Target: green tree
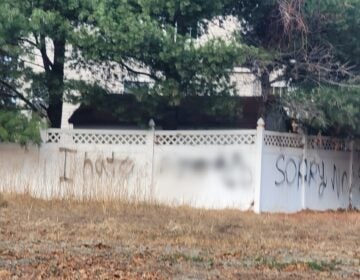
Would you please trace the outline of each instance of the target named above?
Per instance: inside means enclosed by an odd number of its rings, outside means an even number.
[[[79,48],[86,59],[101,63],[107,62],[119,64],[130,73],[137,75],[141,74],[148,75],[155,83],[152,92],[177,98],[184,95],[217,95],[232,92],[233,88],[229,81],[230,70],[236,65],[245,62],[245,58],[252,49],[243,46],[234,40],[226,41],[215,39],[200,43],[196,39],[206,31],[209,20],[217,16],[223,16],[226,10],[223,1],[207,1],[199,0],[195,1],[181,0],[174,1],[154,0],[130,0],[126,1],[100,0],[98,6],[94,12],[92,25],[87,26],[83,32],[84,36],[83,44],[79,44]],[[140,71],[137,65],[146,70]],[[92,32],[88,32],[89,26]]]
[[[0,49],[7,51],[12,63],[16,65],[17,76],[13,73],[8,73],[14,83],[8,83],[8,79],[1,79],[3,85],[30,109],[41,113],[44,108],[52,127],[60,127],[62,106],[65,94],[71,88],[84,88],[84,82],[65,80],[64,69],[66,63],[92,69],[108,63],[111,75],[115,77],[120,75],[110,67],[115,63],[133,75],[146,74],[155,82],[152,92],[173,96],[175,99],[182,95],[204,94],[209,95],[229,93],[234,89],[229,82],[229,71],[237,64],[244,61],[244,57],[249,50],[234,41],[226,42],[216,39],[200,44],[195,39],[206,31],[208,21],[215,17],[224,15],[225,7],[223,1],[185,0],[170,1],[158,0],[126,0],[122,1],[106,0],[23,0],[5,0],[0,3],[0,29],[1,34]],[[26,66],[36,53],[40,54],[42,71],[39,73]],[[27,81],[32,87],[25,91],[20,90]],[[71,47],[71,54],[67,56],[66,49]],[[107,74],[104,79],[110,78]]]
[[[64,68],[65,64],[69,59],[66,55],[66,47],[76,42],[76,28],[84,22],[89,10],[91,6],[88,1],[68,0],[43,0],[31,1],[5,0],[0,3],[0,37],[1,35],[0,48],[16,64],[16,68],[20,76],[16,76],[16,84],[8,83],[6,79],[2,79],[2,85],[24,102],[26,106],[35,111],[41,111],[36,103],[39,99],[43,101],[42,105],[46,111],[48,119],[53,127],[60,127],[61,115],[64,93],[67,86],[64,77]],[[37,66],[42,68],[42,71],[35,71],[30,67],[26,67],[26,65],[32,64],[38,52],[41,58],[41,63]],[[29,91],[23,92],[20,90],[25,83],[30,83],[31,87]],[[11,77],[14,73],[6,73]],[[22,85],[18,85],[20,81]]]
[[[345,132],[359,133],[356,121],[349,125],[348,119],[357,118],[357,112],[348,103],[358,104],[359,40],[359,19],[360,3],[356,0],[343,1],[331,0],[271,0],[267,1],[253,0],[234,1],[176,0],[172,1],[158,0],[23,0],[3,0],[0,4],[0,69],[0,91],[2,107],[11,107],[19,99],[24,106],[40,113],[45,110],[52,127],[60,127],[63,100],[68,89],[85,88],[88,93],[89,86],[77,81],[66,81],[64,71],[66,63],[85,67],[104,66],[114,78],[119,74],[112,65],[117,64],[132,75],[148,75],[155,83],[150,93],[170,96],[175,100],[184,95],[218,95],[231,93],[234,89],[230,83],[230,70],[238,64],[251,68],[261,81],[264,98],[271,94],[270,73],[279,70],[277,79],[283,80],[290,85],[291,90],[283,101],[299,120],[309,126],[319,127],[324,130],[336,127],[335,131],[341,131],[340,127],[346,128]],[[221,18],[229,14],[237,15],[243,26],[234,40],[226,41],[214,39],[199,43],[196,39],[206,32],[209,21],[216,17]],[[42,72],[35,72],[26,64],[36,52],[40,53]],[[311,114],[309,108],[316,108],[319,114]],[[32,86],[29,90],[22,90],[27,82]],[[66,49],[71,47],[71,55],[66,55]],[[337,112],[333,117],[332,112]]]
[[[359,120],[357,110],[360,92],[358,82],[359,73],[360,29],[360,2],[356,0],[345,1],[329,0],[279,0],[255,1],[236,1],[237,4],[230,3],[229,10],[237,15],[243,21],[242,32],[242,38],[248,44],[273,55],[273,59],[264,59],[256,55],[246,62],[246,66],[250,67],[260,77],[264,98],[271,93],[271,82],[269,78],[271,72],[279,70],[277,79],[285,81],[290,87],[288,94],[283,97],[283,102],[290,110],[293,116],[310,129],[319,129],[328,133],[355,134],[360,134]]]
[[[18,10],[14,9],[7,3],[2,3],[0,11],[0,101],[0,142],[15,142],[24,145],[29,142],[40,143],[40,138],[39,129],[42,123],[36,114],[26,117],[21,110],[24,106],[38,112],[38,108],[23,94],[17,89],[20,85],[19,79],[23,76],[24,64],[20,57],[22,52],[20,47],[16,42],[18,37],[23,36],[22,16]],[[19,99],[23,106],[19,106]]]

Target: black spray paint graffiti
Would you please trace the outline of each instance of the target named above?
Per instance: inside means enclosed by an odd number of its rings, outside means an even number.
[[[132,173],[134,169],[135,165],[133,160],[128,157],[121,159],[116,159],[113,151],[110,158],[106,157],[99,156],[94,160],[90,158],[87,152],[85,152],[82,167],[82,175],[84,180],[93,180],[96,176],[97,178],[106,177],[113,177],[118,176],[122,178],[127,179]],[[66,148],[60,148],[59,151],[64,154],[64,162],[62,175],[60,178],[60,182],[66,182],[73,183],[74,181],[75,171],[69,167],[70,155],[71,155],[73,160],[78,151]]]
[[[91,176],[95,175],[94,174],[94,170],[98,177],[104,176],[108,176],[115,177],[116,174],[120,174],[125,177],[129,176],[132,172],[134,168],[134,163],[128,156],[124,159],[116,159],[113,151],[111,158],[98,156],[94,162],[88,156],[87,152],[85,152],[83,167],[83,174],[85,174],[87,168],[90,172]]]
[[[71,171],[72,171],[70,167],[70,170],[68,170],[68,154],[76,154],[77,152],[77,151],[72,149],[64,148],[60,147],[59,150],[60,152],[64,152],[64,164],[62,176],[60,176],[60,182],[73,182]]]
[[[279,186],[286,185],[290,186],[296,183],[298,189],[303,181],[310,187],[313,181],[317,186],[319,195],[322,196],[328,185],[331,181],[332,190],[336,192],[338,197],[340,197],[340,194],[344,192],[345,187],[349,188],[349,182],[347,172],[339,170],[336,164],[333,164],[330,180],[328,180],[328,174],[324,174],[326,170],[324,161],[318,162],[314,160],[310,161],[307,159],[300,159],[288,158],[286,159],[284,155],[280,155],[277,159],[276,164],[276,169],[280,175],[280,179],[275,181],[275,186]]]

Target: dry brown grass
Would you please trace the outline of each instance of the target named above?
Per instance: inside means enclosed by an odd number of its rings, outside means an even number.
[[[5,199],[8,203],[8,207],[0,209],[0,278],[29,279],[111,279],[115,278],[126,279],[333,279],[358,279],[360,275],[359,267],[360,257],[360,212],[329,212],[323,213],[305,212],[292,215],[278,214],[266,214],[260,215],[232,210],[217,211],[197,210],[186,207],[172,208],[154,204],[107,202],[90,202],[82,203],[66,201],[46,201],[34,199],[28,196],[6,195]]]

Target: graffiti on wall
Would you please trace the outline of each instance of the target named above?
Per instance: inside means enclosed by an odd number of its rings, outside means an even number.
[[[83,174],[89,171],[91,176],[97,175],[98,177],[105,176],[110,176],[114,177],[116,174],[120,174],[125,177],[130,175],[134,168],[134,162],[128,157],[117,159],[115,159],[115,155],[113,151],[110,158],[99,155],[97,157],[95,160],[91,160],[87,152],[84,153],[83,170]]]
[[[253,178],[251,169],[247,164],[242,156],[236,152],[230,155],[219,155],[213,158],[197,157],[165,157],[161,159],[159,166],[159,174],[172,174],[177,178],[181,179],[188,178],[199,178],[207,176],[209,174],[219,177],[224,186],[230,189],[242,188],[251,186],[253,182]]]
[[[69,156],[71,155],[75,155],[77,152],[77,150],[61,147],[59,149],[60,154],[61,153],[63,153],[64,157],[64,163],[60,178],[60,182],[68,182],[73,183],[74,173],[74,169],[72,168],[71,167],[69,163]]]
[[[79,152],[77,150],[61,147],[58,152],[62,153],[64,158],[61,173],[60,181],[63,182],[73,183],[75,177],[80,170],[84,181],[94,180],[96,178],[101,178],[105,177],[112,178],[118,177],[127,180],[132,173],[134,169],[135,165],[134,161],[129,157],[120,158],[116,158],[115,153],[111,151],[111,157],[106,156],[102,155],[97,155],[96,158],[91,158],[88,152],[84,152],[82,159],[80,162],[81,167],[72,165],[74,161],[78,160],[79,156]]]
[[[314,160],[310,160],[306,158],[299,158],[287,157],[282,154],[278,156],[275,165],[277,173],[277,178],[275,181],[275,186],[291,186],[296,185],[298,189],[303,183],[309,186],[315,185],[318,190],[319,196],[322,196],[328,187],[335,191],[338,197],[346,190],[350,188],[350,183],[347,171],[342,169],[335,163],[331,163],[330,169],[328,163],[323,160],[319,161]]]

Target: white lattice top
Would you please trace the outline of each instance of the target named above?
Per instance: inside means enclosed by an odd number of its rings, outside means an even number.
[[[264,142],[266,146],[286,147],[295,148],[302,148],[304,145],[303,140],[301,136],[296,134],[295,135],[282,133],[272,134],[274,133],[266,133],[264,138]]]
[[[132,134],[104,134],[90,133],[86,134],[82,133],[74,133],[73,136],[73,140],[75,144],[104,144],[127,145],[145,145],[146,143],[146,135]]]
[[[340,151],[349,151],[350,149],[348,142],[345,140],[319,136],[313,136],[308,138],[308,148],[313,149],[331,150]]]
[[[56,143],[60,142],[61,136],[61,130],[56,130],[58,131],[52,130],[48,130],[47,132],[46,130],[45,141],[47,143]]]
[[[45,142],[48,143],[53,143],[66,142],[74,144],[96,144],[119,145],[146,145],[147,141],[147,136],[146,132],[131,131],[119,132],[107,131],[85,130],[58,130],[52,129],[46,131]]]
[[[256,131],[236,132],[229,132],[225,131],[219,132],[188,132],[185,131],[181,132],[157,132],[155,136],[155,145],[189,145],[193,146],[206,145],[251,145],[255,144],[256,138]]]

